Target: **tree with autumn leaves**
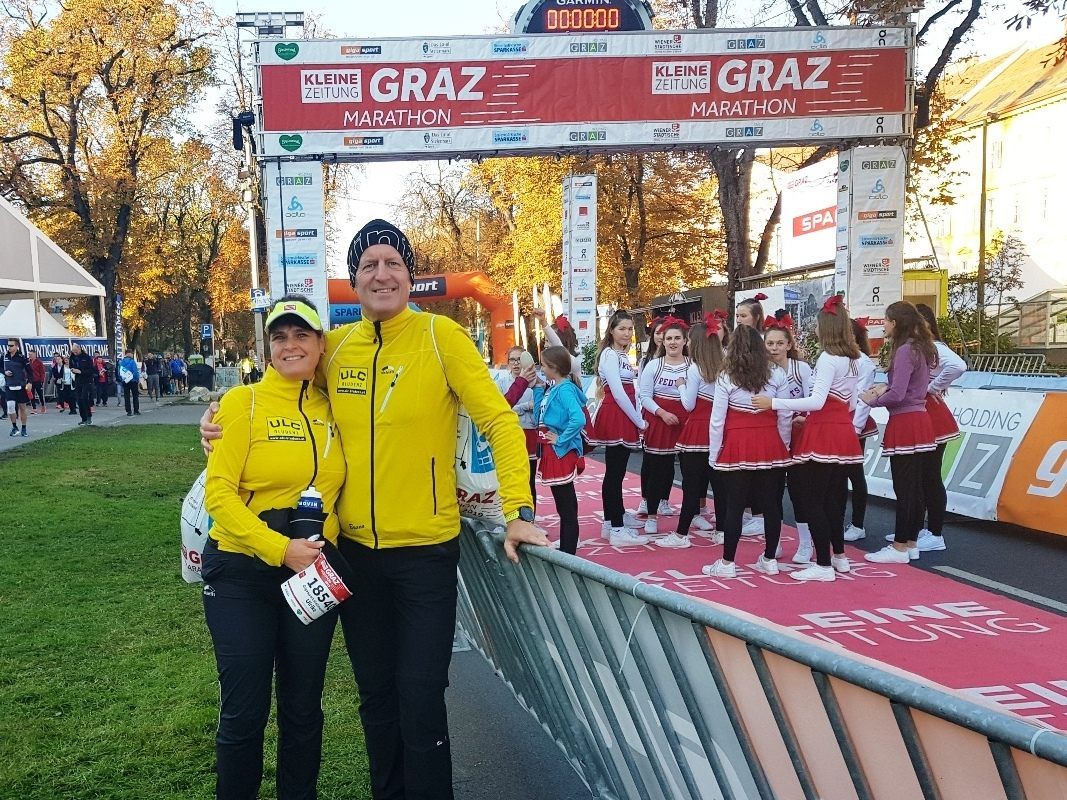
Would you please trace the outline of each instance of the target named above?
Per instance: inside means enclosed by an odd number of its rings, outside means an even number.
[[[108,309],[113,309],[116,292],[124,293],[126,325],[135,346],[146,321],[174,306],[186,353],[192,349],[191,318],[207,322],[235,309],[236,296],[248,297],[234,270],[247,261],[247,244],[242,252],[237,190],[221,178],[234,171],[220,162],[219,148],[200,140],[189,122],[213,77],[212,37],[220,25],[210,9],[196,0],[79,0],[59,6],[40,0],[14,0],[5,4],[7,16],[0,25],[0,44],[4,53],[0,100],[0,191],[20,202],[33,221],[86,268],[105,288]],[[106,335],[113,340],[115,319],[108,313]]]

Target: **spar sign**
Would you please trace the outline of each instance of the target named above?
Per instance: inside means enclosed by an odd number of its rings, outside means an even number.
[[[267,156],[330,154],[357,159],[437,158],[458,155],[554,152],[570,149],[667,149],[698,144],[758,143],[768,145],[819,140],[886,138],[908,134],[909,91],[906,82],[910,30],[903,28],[787,29],[744,31],[639,32],[622,34],[577,34],[406,40],[259,41],[257,70],[261,91],[261,152]]]

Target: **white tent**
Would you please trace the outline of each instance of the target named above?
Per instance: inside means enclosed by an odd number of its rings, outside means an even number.
[[[4,309],[5,301],[0,301],[0,337],[60,337],[65,338],[71,336],[64,325],[33,300],[11,300]],[[33,318],[35,306],[37,313],[37,319]]]
[[[49,315],[40,311],[34,316],[32,308],[40,308],[41,298],[69,298],[79,296],[95,296],[99,298],[102,315],[106,312],[104,305],[105,290],[101,284],[27,219],[10,203],[0,196],[0,241],[4,244],[0,251],[0,305],[7,305],[4,301],[28,298],[34,302],[28,313],[34,328],[22,335],[45,335]],[[12,333],[0,326],[0,331],[5,335]]]

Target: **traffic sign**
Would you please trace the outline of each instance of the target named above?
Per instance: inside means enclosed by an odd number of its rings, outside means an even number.
[[[209,339],[213,337],[213,324],[202,324],[201,329],[201,339]]]

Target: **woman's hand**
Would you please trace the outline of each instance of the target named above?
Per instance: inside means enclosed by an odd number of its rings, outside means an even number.
[[[876,384],[860,394],[860,400],[867,404],[870,404],[872,400],[876,399],[886,392],[888,390],[888,386],[884,384]]]
[[[521,370],[520,371],[518,377],[526,380],[529,385],[533,386],[537,378],[535,367],[533,364]]]
[[[656,412],[662,421],[669,426],[675,426],[679,424],[679,419],[676,415],[661,408]]]
[[[219,407],[218,403],[213,401],[208,406],[201,418],[200,422],[201,444],[206,457],[213,451],[212,440],[222,439],[222,427],[212,422],[214,413],[218,411]]]
[[[531,312],[534,317],[539,320],[542,325],[545,325],[547,317],[544,309],[539,307],[535,307]]]
[[[552,431],[545,431],[543,435],[544,439],[550,444],[555,445],[559,439],[558,434]]]
[[[762,411],[772,410],[772,399],[763,395],[754,395],[751,400],[753,406]]]
[[[323,541],[310,541],[306,539],[291,539],[286,549],[283,561],[284,565],[296,573],[311,566],[318,556],[321,549],[324,545]]]

